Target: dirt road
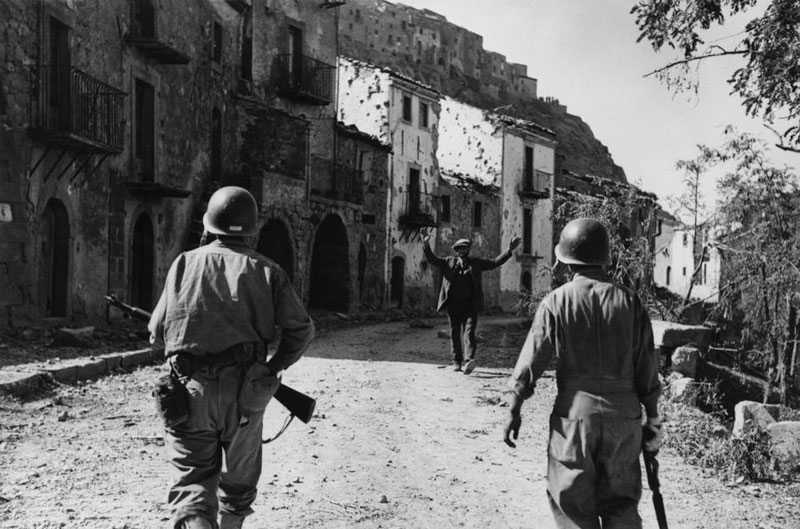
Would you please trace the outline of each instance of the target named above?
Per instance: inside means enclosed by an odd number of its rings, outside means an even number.
[[[555,393],[552,377],[542,381],[536,395],[523,407],[523,426],[516,451],[503,445],[501,430],[507,409],[499,402],[526,327],[520,320],[486,320],[479,324],[481,363],[470,377],[449,370],[444,320],[430,320],[432,326],[397,322],[320,334],[306,357],[286,374],[284,382],[318,398],[316,417],[307,425],[296,420],[279,440],[267,445],[259,495],[246,527],[259,528],[554,528],[545,497],[545,455],[547,419]],[[75,387],[62,386],[52,394],[27,403],[0,401],[0,527],[10,529],[82,528],[87,529],[167,528],[169,516],[163,504],[169,482],[160,431],[149,395],[151,383],[164,368],[148,367],[131,374],[113,376]],[[797,485],[740,484],[731,488],[685,464],[669,453],[660,454],[663,492],[671,529],[798,529],[800,517]],[[275,402],[268,410],[265,436],[274,433],[281,425],[285,411]],[[657,527],[646,485],[641,508],[645,528]]]

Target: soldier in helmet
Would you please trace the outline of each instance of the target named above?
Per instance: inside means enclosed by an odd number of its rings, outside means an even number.
[[[485,271],[499,267],[511,257],[514,250],[522,240],[516,236],[512,238],[506,251],[492,260],[477,258],[469,256],[472,243],[469,239],[459,239],[453,244],[452,248],[456,255],[442,258],[435,255],[429,245],[430,236],[426,233],[423,237],[423,250],[427,261],[441,270],[443,275],[437,310],[446,309],[450,326],[451,350],[454,369],[459,372],[463,369],[464,374],[470,374],[476,366],[476,347],[475,334],[478,318],[478,311],[483,308],[483,296],[481,275]],[[465,366],[463,344],[465,339],[467,346],[467,361]]]
[[[557,259],[569,267],[572,279],[553,291],[541,302],[516,364],[510,383],[509,416],[504,427],[504,441],[513,448],[521,425],[520,411],[523,401],[533,395],[536,382],[555,355],[558,392],[550,419],[550,434],[548,450],[548,496],[557,527],[563,529],[642,528],[637,508],[641,493],[641,476],[638,456],[641,449],[658,452],[661,436],[658,403],[660,384],[658,377],[658,358],[655,351],[650,320],[646,309],[636,293],[609,280],[605,272],[609,257],[609,236],[604,226],[594,219],[580,218],[568,223],[563,229],[556,250]],[[642,406],[646,414],[646,424],[642,426]]]
[[[314,325],[293,289],[286,273],[272,261],[249,248],[245,238],[257,232],[258,212],[254,197],[244,188],[230,186],[219,189],[211,197],[203,220],[206,231],[218,237],[214,242],[179,255],[169,269],[163,292],[149,322],[152,343],[163,343],[170,368],[188,391],[185,420],[166,424],[165,443],[175,479],[167,497],[176,529],[241,529],[244,518],[251,513],[262,466],[262,421],[266,405],[279,386],[282,371],[298,361],[314,336]],[[267,346],[276,340],[276,327],[282,330],[273,355],[268,358]]]

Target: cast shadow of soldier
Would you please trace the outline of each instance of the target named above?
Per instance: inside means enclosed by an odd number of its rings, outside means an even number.
[[[325,329],[324,323],[318,325],[318,335],[304,356],[309,357],[340,360],[407,362],[436,365],[441,368],[450,367],[451,361],[449,325],[446,318],[431,318],[387,323],[373,323],[329,331]],[[507,377],[517,358],[530,326],[530,319],[507,314],[481,316],[476,334],[478,367],[470,376],[481,378],[492,378]],[[331,332],[348,333],[347,345],[332,345],[326,338]]]

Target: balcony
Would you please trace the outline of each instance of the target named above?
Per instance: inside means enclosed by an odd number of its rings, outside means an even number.
[[[402,226],[407,229],[416,229],[424,227],[433,227],[438,225],[435,219],[435,202],[439,198],[427,193],[417,192],[411,191],[405,195],[405,204],[403,209],[404,213],[400,215],[399,221]]]
[[[330,104],[332,99],[335,66],[299,54],[280,54],[275,57],[275,77],[279,94],[314,105],[323,106]]]
[[[122,152],[124,139],[123,118],[125,92],[107,84],[76,68],[69,66],[36,65],[31,68],[30,134],[48,143],[78,150],[83,153],[102,154],[117,154]]]
[[[190,57],[166,42],[158,38],[157,33],[158,20],[156,14],[156,10],[152,0],[138,0],[131,3],[131,27],[129,32],[125,34],[123,40],[125,44],[135,47],[145,56],[162,64],[182,65],[190,62]]]
[[[313,194],[337,200],[343,200],[356,204],[363,205],[364,201],[362,172],[355,168],[336,163],[332,161],[315,156],[311,156],[309,162],[309,173],[311,184],[311,190]]]
[[[551,178],[552,175],[538,170],[534,170],[533,174],[528,174],[520,184],[519,195],[524,198],[532,198],[536,199],[543,198],[547,198],[550,196]]]

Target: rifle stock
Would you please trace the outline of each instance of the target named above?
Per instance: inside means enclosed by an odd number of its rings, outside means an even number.
[[[279,402],[293,415],[297,417],[305,423],[308,423],[312,417],[315,408],[316,400],[305,394],[281,383],[273,397]],[[149,322],[151,313],[139,308],[127,304],[117,299],[114,294],[105,296],[107,303],[121,310],[126,317],[133,318],[145,322]]]

